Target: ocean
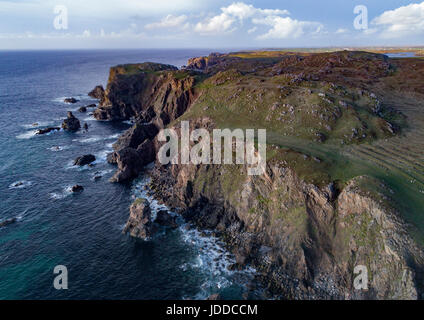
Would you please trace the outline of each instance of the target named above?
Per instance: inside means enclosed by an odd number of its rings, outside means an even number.
[[[107,182],[116,168],[106,162],[106,156],[119,135],[131,126],[126,122],[97,122],[89,113],[78,113],[78,107],[97,102],[86,94],[98,84],[106,85],[110,67],[118,64],[150,61],[182,66],[192,57],[209,54],[210,50],[116,50],[112,51],[0,51],[0,222],[14,217],[18,221],[0,229],[0,299],[204,299],[217,292],[225,299],[240,299],[245,295],[246,287],[255,274],[253,269],[236,272],[226,269],[235,260],[225,249],[223,243],[208,233],[187,228],[183,220],[177,230],[163,230],[150,241],[135,240],[121,233],[129,215],[129,206],[136,197],[147,196],[145,186],[149,177],[142,176],[131,184],[121,185]],[[60,131],[41,136],[34,134],[37,129],[49,126],[60,126],[68,111],[72,111],[81,122],[89,125],[88,132],[71,133]],[[56,290],[52,284],[56,275],[52,272],[58,264],[68,268],[68,290]],[[93,167],[76,168],[71,164],[76,157],[92,153],[97,159]],[[69,188],[76,184],[84,186],[85,190],[78,194],[71,193]],[[75,97],[81,101],[73,105],[63,103],[64,97]],[[153,208],[158,209],[160,205],[152,201]],[[98,181],[93,178],[99,175],[103,176]]]

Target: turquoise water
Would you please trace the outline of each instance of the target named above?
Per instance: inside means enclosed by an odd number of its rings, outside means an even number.
[[[0,173],[0,219],[17,218],[17,222],[0,229],[0,299],[201,299],[219,291],[224,298],[240,298],[252,276],[252,271],[230,272],[226,268],[233,260],[216,238],[202,236],[195,230],[187,230],[183,225],[177,231],[164,230],[150,242],[138,241],[122,234],[122,229],[129,215],[128,209],[132,199],[144,192],[145,177],[129,185],[110,184],[108,180],[116,169],[105,161],[106,154],[112,150],[111,145],[121,133],[130,126],[125,123],[97,122],[91,116],[75,111],[81,106],[95,102],[85,94],[97,84],[106,84],[110,66],[123,63],[151,61],[183,66],[190,57],[208,54],[208,51],[192,50],[134,50],[130,51],[72,51],[0,52]],[[82,121],[90,126],[88,132],[68,133],[62,131],[43,136],[34,136],[34,129],[49,126],[59,126],[69,109]],[[53,288],[53,270],[56,265],[66,265],[69,273],[69,289],[60,291]],[[74,168],[71,161],[81,155],[89,153],[96,155],[97,160],[93,168]],[[71,194],[67,188],[76,184],[84,185],[85,191],[79,194]],[[63,104],[64,97],[76,97],[82,101],[74,105]],[[104,177],[97,181],[92,178],[99,173]],[[24,182],[20,187],[14,187],[13,183]]]

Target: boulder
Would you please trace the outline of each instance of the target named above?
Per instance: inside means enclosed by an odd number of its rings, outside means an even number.
[[[96,160],[95,156],[90,154],[86,155],[84,155],[79,157],[74,160],[74,165],[77,166],[82,166],[90,164]]]
[[[58,127],[48,127],[50,128],[46,128],[37,130],[36,134],[39,135],[41,135],[49,133],[53,131],[58,131],[61,129]]]
[[[147,140],[138,146],[137,151],[141,160],[143,166],[145,166],[154,161],[155,161],[156,157],[156,150],[154,142],[151,140]]]
[[[178,225],[176,222],[176,218],[175,216],[171,216],[168,211],[164,210],[162,210],[158,212],[157,215],[155,222],[156,223],[162,226],[168,227],[174,229],[178,227]]]
[[[96,104],[89,104],[91,105],[87,105],[86,108],[96,108],[97,107]]]
[[[99,100],[103,100],[105,92],[105,91],[102,85],[98,85],[91,91],[87,94],[91,97]]]
[[[153,222],[152,224],[151,211],[150,206],[147,200],[139,198],[131,205],[130,210],[130,216],[124,228],[123,232],[124,234],[129,233],[131,237],[140,238],[146,240],[153,236],[154,232],[155,232]]]
[[[84,187],[80,185],[76,185],[71,188],[71,192],[75,193],[80,192],[82,192],[84,189]]]
[[[65,103],[74,104],[80,101],[72,97],[70,98],[65,98],[64,101]]]
[[[143,168],[143,163],[141,159],[137,150],[128,147],[123,149],[116,152],[116,161],[118,165],[118,170],[115,174],[109,181],[114,182],[121,183],[130,180],[136,177],[140,173]]]
[[[112,182],[116,182],[118,183],[125,182],[137,177],[142,171],[145,166],[155,160],[156,154],[154,144],[152,140],[146,140],[136,149],[129,147],[119,150],[108,156],[108,162],[112,163],[116,162],[118,166],[118,170],[115,174],[110,180]]]
[[[68,111],[67,117],[68,118],[64,120],[62,124],[62,128],[67,131],[75,132],[81,128],[80,121],[71,113],[73,112]]]
[[[87,107],[83,107],[85,106],[81,107],[77,110],[81,113],[83,113],[87,112]]]
[[[11,224],[15,223],[18,220],[15,218],[10,218],[12,219],[7,219],[1,222],[0,223],[0,227],[4,227]]]
[[[117,154],[114,152],[107,154],[107,158],[106,159],[109,164],[117,164]]]
[[[151,139],[155,137],[159,131],[155,125],[151,123],[147,124],[136,124],[125,132],[118,138],[117,142],[115,142],[113,146],[114,150],[119,150],[128,147],[134,148],[135,149],[147,139]]]

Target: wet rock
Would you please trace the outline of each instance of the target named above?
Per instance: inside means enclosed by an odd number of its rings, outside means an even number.
[[[82,192],[84,189],[84,187],[80,185],[76,185],[71,188],[71,192],[75,193]]]
[[[137,149],[135,149],[128,147],[115,152],[110,156],[108,156],[108,161],[112,162],[112,164],[115,160],[118,166],[118,170],[115,174],[110,181],[119,183],[127,181],[132,179],[138,176],[142,171],[145,166],[155,160],[156,154],[154,144],[152,140],[147,140],[140,145]]]
[[[19,182],[13,183],[11,186],[15,188],[19,187],[24,185],[24,182],[20,181]]]
[[[74,104],[80,101],[72,97],[70,98],[68,98],[64,99],[64,101],[65,103]]]
[[[150,205],[147,200],[139,198],[131,205],[130,210],[130,216],[125,227],[123,231],[124,234],[129,233],[132,237],[144,239],[145,240],[151,237],[155,233],[154,226],[152,222]]]
[[[58,131],[61,129],[58,127],[48,127],[50,128],[41,129],[37,130],[36,134],[39,135],[41,135],[49,133],[53,131]]]
[[[87,94],[91,97],[99,100],[103,100],[104,99],[105,91],[102,85],[98,85],[91,91]]]
[[[123,149],[127,147],[130,147],[135,149],[147,139],[151,139],[155,137],[159,131],[155,125],[151,123],[147,124],[137,124],[127,130],[124,134],[119,137],[117,141],[113,146],[114,150],[118,150]]]
[[[0,228],[14,223],[18,220],[15,218],[10,218],[12,219],[7,219],[1,222],[0,223]]]
[[[88,124],[86,123],[85,122],[83,126],[84,130],[88,131]]]
[[[83,113],[87,112],[87,107],[83,107],[85,106],[81,107],[77,110],[81,113]]]
[[[74,132],[79,130],[81,126],[80,123],[80,121],[71,113],[73,112],[68,111],[67,117],[68,118],[64,120],[62,124],[62,127],[64,130]]]
[[[207,299],[209,301],[214,301],[221,300],[221,298],[220,294],[212,294],[214,295],[210,295]]]
[[[178,227],[178,225],[176,222],[176,217],[170,215],[168,211],[164,210],[162,210],[157,213],[157,217],[155,221],[158,224],[165,227],[174,228],[174,229]]]
[[[117,154],[114,152],[108,154],[107,155],[106,159],[109,164],[117,164]]]
[[[128,147],[121,150],[115,152],[116,156],[116,161],[118,165],[118,170],[115,174],[110,180],[112,182],[122,183],[123,182],[128,181],[136,177],[142,170],[144,166],[141,158],[137,150]]]
[[[96,160],[95,156],[90,154],[86,155],[84,155],[79,157],[74,160],[74,166],[82,166],[90,164]]]

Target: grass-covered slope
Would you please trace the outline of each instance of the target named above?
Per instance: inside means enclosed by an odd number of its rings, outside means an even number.
[[[335,180],[342,188],[351,178],[366,175],[383,180],[391,189],[391,196],[419,239],[424,235],[424,156],[423,148],[424,128],[424,111],[421,106],[424,101],[424,62],[421,58],[389,59],[384,55],[362,52],[346,52],[312,54],[308,53],[248,52],[217,56],[205,62],[203,70],[207,75],[202,81],[197,81],[196,88],[200,92],[199,97],[181,119],[195,119],[206,116],[210,118],[221,128],[266,128],[269,147],[268,159],[276,158],[285,160],[307,181],[322,185]]]

